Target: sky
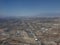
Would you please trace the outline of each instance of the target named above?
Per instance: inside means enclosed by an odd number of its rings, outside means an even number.
[[[5,16],[60,16],[60,0],[0,0],[0,17]]]

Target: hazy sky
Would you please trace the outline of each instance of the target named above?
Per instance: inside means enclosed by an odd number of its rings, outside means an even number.
[[[46,13],[44,14],[48,13],[50,14],[51,13],[60,13],[60,0],[0,0],[0,16],[31,16],[38,15],[42,16],[41,13],[44,13],[42,14]],[[42,15],[44,16],[46,15]],[[53,15],[50,15],[51,16]],[[54,14],[54,16],[55,16],[55,15]],[[59,16],[59,15],[58,14],[58,16]],[[48,15],[48,16],[49,16],[49,15]]]

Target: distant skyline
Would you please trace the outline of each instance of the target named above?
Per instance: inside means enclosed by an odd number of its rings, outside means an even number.
[[[6,16],[5,17],[8,16],[9,17],[9,16],[37,16],[38,15],[38,16],[41,16],[44,17],[44,16],[60,16],[60,0],[0,0],[0,17]],[[44,15],[45,14],[45,15]],[[47,15],[46,15],[47,14]]]

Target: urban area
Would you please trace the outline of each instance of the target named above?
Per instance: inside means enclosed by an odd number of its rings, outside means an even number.
[[[60,17],[41,17],[31,18],[33,17],[27,18],[29,17],[25,18],[21,17],[22,18],[2,18],[4,19],[0,18],[0,45],[60,45]]]

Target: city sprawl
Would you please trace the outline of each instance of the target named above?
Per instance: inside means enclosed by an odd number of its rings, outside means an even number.
[[[0,45],[60,45],[60,18],[59,17],[55,17],[49,18],[51,17],[46,17],[40,18],[42,17],[38,17],[34,18],[2,18],[4,19],[0,18]]]

